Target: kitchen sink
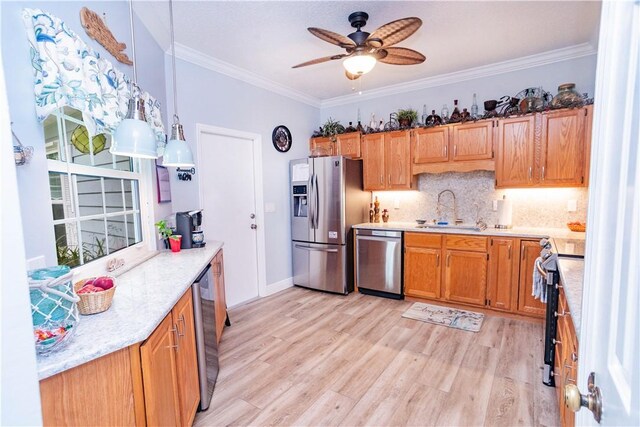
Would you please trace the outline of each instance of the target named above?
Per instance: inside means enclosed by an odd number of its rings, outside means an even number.
[[[424,224],[420,225],[417,225],[416,228],[436,229],[451,230],[463,230],[480,232],[486,229],[486,225],[482,224],[484,227],[478,225],[470,224],[461,224],[457,225],[451,224],[444,225],[432,224]]]

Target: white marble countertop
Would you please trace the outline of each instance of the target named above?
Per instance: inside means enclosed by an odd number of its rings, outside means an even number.
[[[545,237],[569,238],[585,240],[585,233],[573,232],[567,228],[546,228],[524,227],[516,227],[509,229],[504,229],[488,228],[483,231],[463,230],[451,228],[417,228],[416,222],[389,222],[387,223],[363,223],[352,226],[353,228],[368,229],[380,229],[428,233],[449,234],[455,234],[476,235],[499,236],[533,238],[537,239]]]
[[[209,241],[204,248],[183,250],[177,253],[162,251],[152,258],[116,278],[116,290],[111,307],[106,312],[88,316],[81,316],[75,332],[63,348],[48,355],[37,357],[39,379],[43,379],[142,341],[148,338],[222,246],[223,242]]]
[[[584,271],[584,259],[560,257],[558,259],[561,283],[566,297],[569,310],[576,332],[579,338],[581,323],[582,294]]]

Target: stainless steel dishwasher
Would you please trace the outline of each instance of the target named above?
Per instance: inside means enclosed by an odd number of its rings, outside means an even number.
[[[397,299],[403,299],[402,249],[402,232],[381,230],[356,229],[356,275],[358,290],[363,293]]]

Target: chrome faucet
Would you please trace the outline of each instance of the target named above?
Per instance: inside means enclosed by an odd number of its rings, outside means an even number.
[[[443,220],[442,211],[443,208],[447,208],[451,210],[453,215],[452,223],[455,224],[463,222],[458,219],[457,210],[457,203],[455,194],[451,190],[447,189],[442,191],[438,194],[436,211],[437,209],[438,220]],[[452,197],[453,201],[453,206],[448,206],[441,202],[442,196],[446,193],[450,193]]]

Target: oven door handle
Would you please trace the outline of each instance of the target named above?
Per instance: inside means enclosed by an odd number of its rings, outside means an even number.
[[[538,271],[543,277],[547,278],[547,273],[541,266],[539,260],[536,260],[535,263],[535,265]]]

